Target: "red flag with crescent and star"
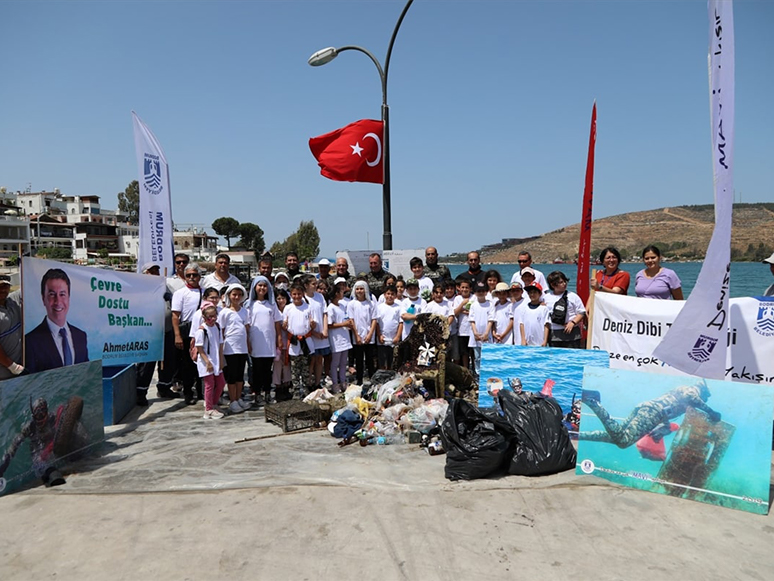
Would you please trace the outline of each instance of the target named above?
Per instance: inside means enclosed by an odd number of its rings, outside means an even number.
[[[321,169],[321,174],[331,180],[356,182],[383,183],[384,176],[383,163],[383,121],[364,119],[352,123],[344,127],[309,140],[309,146]]]

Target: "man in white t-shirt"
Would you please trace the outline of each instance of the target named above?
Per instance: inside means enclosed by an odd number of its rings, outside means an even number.
[[[238,284],[242,282],[229,272],[230,258],[227,254],[221,253],[216,256],[215,264],[217,269],[212,273],[207,275],[202,279],[201,283],[202,289],[215,288],[219,291],[225,286],[232,284]]]
[[[176,349],[182,352],[180,356],[180,371],[184,395],[186,403],[190,405],[197,401],[193,394],[193,387],[198,378],[196,366],[188,354],[189,338],[191,327],[191,322],[194,314],[200,307],[202,300],[202,290],[200,286],[200,276],[198,263],[194,262],[186,265],[184,274],[186,285],[173,293],[171,305],[175,345]],[[202,398],[201,388],[197,385],[198,398]]]
[[[531,254],[525,250],[519,253],[517,260],[520,270],[513,275],[511,279],[511,286],[514,282],[518,282],[524,285],[521,275],[525,268],[529,268],[533,273],[535,277],[535,281],[544,289],[549,289],[547,282],[543,273],[538,270],[531,267],[532,261]]]

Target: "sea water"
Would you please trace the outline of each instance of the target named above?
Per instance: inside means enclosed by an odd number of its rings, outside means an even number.
[[[730,298],[762,296],[764,292],[774,281],[768,265],[756,262],[735,262],[731,264]],[[686,299],[694,286],[703,262],[665,262],[661,265],[675,271],[682,283],[683,293]],[[574,291],[577,277],[577,265],[571,264],[533,264],[532,266],[547,276],[552,271],[561,271],[570,279],[569,290]],[[505,282],[509,282],[514,273],[519,269],[519,264],[484,264],[481,268],[486,271],[492,269],[498,270]],[[634,296],[634,280],[636,273],[644,268],[643,263],[622,263],[619,268],[631,274],[631,281],[628,294]],[[467,265],[463,264],[448,265],[453,278],[461,273],[467,271]],[[592,266],[601,270],[602,266]]]

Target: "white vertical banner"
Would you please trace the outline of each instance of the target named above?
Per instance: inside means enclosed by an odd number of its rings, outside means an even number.
[[[165,267],[168,273],[172,273],[174,268],[173,259],[173,236],[169,171],[168,165],[161,146],[153,133],[134,112],[132,112],[136,153],[139,175],[139,248],[137,268],[139,273],[144,263],[152,262],[160,266],[163,275]]]
[[[726,350],[729,316],[730,252],[733,195],[734,121],[734,37],[732,0],[710,0],[708,4],[710,40],[709,63],[712,150],[715,200],[715,226],[705,259],[696,284],[679,315],[653,354],[662,361],[686,373],[706,378],[723,379],[725,374]]]

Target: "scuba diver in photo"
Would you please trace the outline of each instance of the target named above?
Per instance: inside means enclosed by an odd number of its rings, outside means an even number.
[[[706,402],[711,395],[706,383],[703,379],[692,386],[680,386],[655,399],[640,403],[632,411],[628,418],[620,423],[612,418],[601,404],[599,392],[588,390],[582,391],[582,400],[597,416],[606,429],[580,433],[579,439],[583,440],[613,443],[620,448],[626,448],[634,444],[660,425],[684,414],[687,408],[691,407],[704,411],[712,423],[720,422],[721,414],[708,406]]]
[[[4,474],[23,442],[29,440],[33,471],[48,486],[55,486],[65,484],[65,480],[56,465],[58,459],[86,445],[89,436],[80,421],[83,410],[83,399],[74,395],[67,403],[59,406],[55,414],[49,414],[48,403],[42,396],[33,401],[30,396],[30,412],[33,419],[22,425],[21,429],[0,461],[0,478]]]

